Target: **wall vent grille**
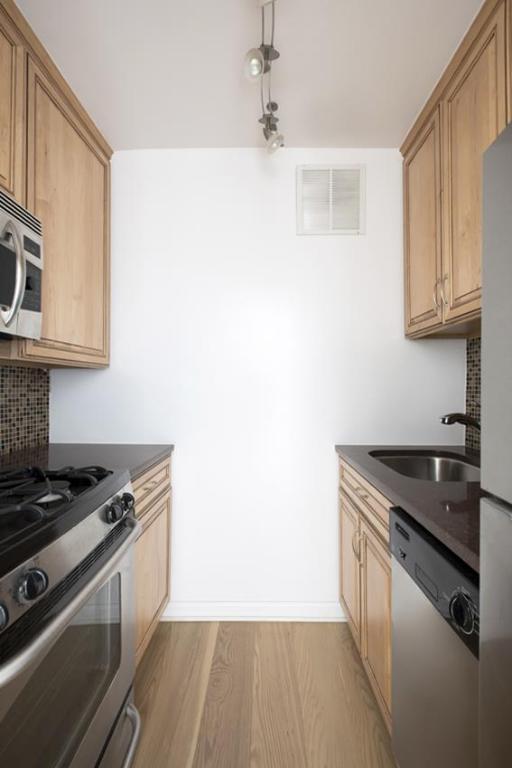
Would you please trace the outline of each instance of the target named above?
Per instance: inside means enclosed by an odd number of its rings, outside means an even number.
[[[340,234],[359,235],[365,233],[365,168],[361,166],[298,166],[297,171],[297,233],[303,235],[313,234],[324,235]]]

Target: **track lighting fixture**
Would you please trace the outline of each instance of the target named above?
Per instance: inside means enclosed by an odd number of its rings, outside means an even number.
[[[246,54],[244,70],[246,76],[249,81],[257,81],[264,73],[265,62],[263,53],[260,48],[253,48]]]
[[[277,132],[276,133],[272,133],[269,137],[267,141],[267,150],[270,154],[274,154],[278,149],[284,146],[284,137],[281,133]]]
[[[272,100],[271,91],[271,78],[272,64],[280,55],[274,46],[275,18],[275,0],[257,0],[261,4],[262,22],[262,42],[259,48],[250,49],[245,57],[244,70],[247,79],[252,82],[260,82],[260,92],[262,111],[262,117],[258,120],[262,125],[268,153],[274,153],[284,145],[284,138],[277,128],[278,119],[275,114],[278,109],[278,104]],[[271,21],[270,42],[265,44],[267,22],[266,11],[270,5]]]

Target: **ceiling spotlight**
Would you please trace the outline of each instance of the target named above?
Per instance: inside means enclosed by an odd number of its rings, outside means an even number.
[[[250,81],[254,82],[260,79],[264,73],[265,65],[265,58],[260,48],[253,48],[246,54],[244,66],[244,71],[246,78]]]
[[[284,137],[281,133],[275,132],[277,133],[271,133],[267,141],[267,150],[269,154],[274,154],[279,149],[284,146]]]
[[[253,48],[246,55],[244,65],[244,71],[248,80],[254,82],[259,80],[261,91],[261,102],[263,114],[259,121],[263,126],[263,132],[267,145],[268,152],[273,153],[284,145],[284,138],[277,130],[278,118],[274,115],[278,108],[278,104],[272,100],[271,91],[271,72],[273,62],[279,58],[279,53],[274,46],[275,16],[275,0],[258,0],[261,4],[262,20],[262,42],[259,48]],[[271,5],[271,22],[270,43],[265,43],[266,23],[266,9]]]

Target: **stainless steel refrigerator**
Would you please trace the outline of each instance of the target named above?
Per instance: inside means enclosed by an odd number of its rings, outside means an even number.
[[[482,366],[482,488],[492,496],[481,501],[480,639],[480,665],[479,730],[480,768],[499,768],[512,765],[512,124],[484,154]]]

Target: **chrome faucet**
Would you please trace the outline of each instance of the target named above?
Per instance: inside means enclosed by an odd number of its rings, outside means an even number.
[[[467,426],[473,427],[479,430],[481,429],[480,422],[475,418],[468,414],[456,413],[452,413],[444,415],[440,419],[441,423],[445,425],[452,425],[458,423]]]

